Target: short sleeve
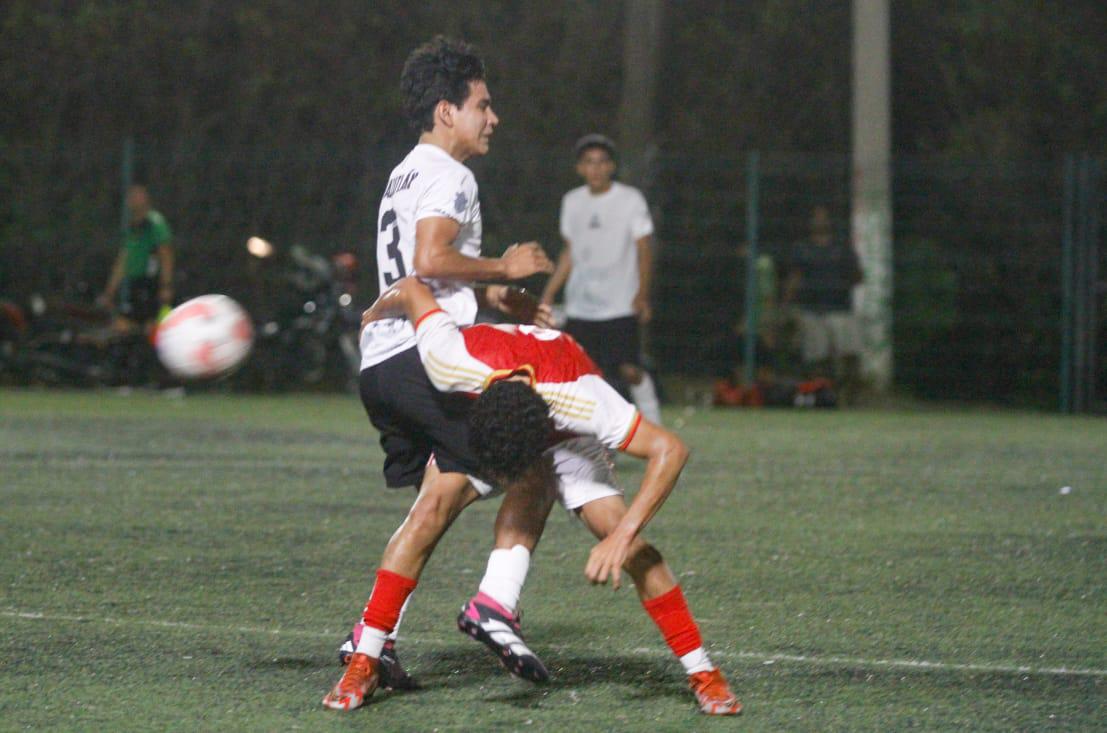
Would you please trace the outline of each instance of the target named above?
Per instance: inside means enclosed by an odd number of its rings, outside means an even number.
[[[172,235],[170,228],[165,218],[161,214],[151,216],[152,231],[156,245],[160,246],[171,241]]]
[[[630,225],[632,237],[636,240],[654,233],[654,229],[652,220],[646,200],[636,189],[631,214]]]
[[[570,198],[568,193],[562,197],[560,212],[560,233],[563,238],[571,243],[572,239],[570,227]]]
[[[462,224],[470,223],[474,219],[478,204],[478,193],[475,179],[466,168],[453,173],[435,176],[420,194],[416,205],[415,222],[426,218],[439,217],[450,218]]]
[[[582,375],[573,384],[563,384],[556,387],[540,383],[536,388],[550,406],[552,419],[559,430],[582,435],[591,435],[612,450],[624,450],[633,436],[642,417],[635,406],[626,400],[599,375]]]

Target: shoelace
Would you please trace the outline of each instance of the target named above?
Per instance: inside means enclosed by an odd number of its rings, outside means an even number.
[[[722,697],[721,691],[710,689],[717,686],[718,679],[710,672],[705,671],[692,675],[693,689],[698,693],[707,693],[709,690],[718,696]]]
[[[339,690],[344,693],[349,692],[356,692],[361,693],[372,673],[371,665],[367,663],[360,663],[352,659],[339,685]]]

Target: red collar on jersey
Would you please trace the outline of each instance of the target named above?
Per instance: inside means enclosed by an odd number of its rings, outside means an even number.
[[[502,369],[494,371],[486,378],[482,386],[482,392],[494,383],[521,374],[527,376],[529,386],[533,388],[537,385],[536,372],[533,366],[529,364],[524,364],[511,369]]]

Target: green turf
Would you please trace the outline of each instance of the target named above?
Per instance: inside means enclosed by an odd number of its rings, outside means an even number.
[[[506,677],[486,652],[454,631],[455,611],[476,586],[489,548],[495,505],[477,505],[461,518],[437,550],[405,622],[401,655],[426,686],[420,693],[378,695],[369,708],[345,716],[322,710],[318,701],[338,676],[334,648],[362,606],[379,552],[409,505],[409,494],[381,489],[379,450],[355,398],[328,396],[249,397],[208,394],[177,400],[141,394],[0,392],[0,729],[121,730],[576,730],[1087,730],[1107,728],[1107,421],[1023,413],[952,411],[877,412],[669,411],[666,416],[693,447],[693,459],[679,487],[647,532],[680,576],[714,657],[728,673],[748,708],[738,720],[711,720],[695,715],[683,678],[630,591],[592,589],[581,574],[590,544],[585,531],[556,509],[524,593],[525,631],[555,676],[539,689]],[[641,475],[633,462],[619,460],[628,487]]]

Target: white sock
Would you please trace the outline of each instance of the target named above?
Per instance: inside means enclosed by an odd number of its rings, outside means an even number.
[[[703,647],[700,647],[685,655],[678,658],[685,670],[686,674],[690,675],[704,671],[712,671],[714,667]]]
[[[529,569],[530,551],[522,545],[516,545],[510,549],[494,549],[490,554],[485,575],[481,581],[479,590],[494,599],[510,612],[514,614]]]
[[[411,599],[412,595],[410,593],[401,608],[401,609],[394,628],[391,632],[387,634],[387,639],[394,642],[398,639],[398,631]]]
[[[356,652],[376,659],[380,657],[383,646],[388,635],[385,631],[365,625],[362,630],[360,638],[358,642]]]
[[[633,401],[643,416],[648,420],[661,426],[661,418],[660,407],[654,383],[649,373],[643,371],[642,380],[637,384],[629,384],[629,390]]]

